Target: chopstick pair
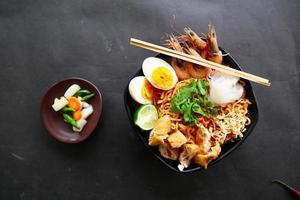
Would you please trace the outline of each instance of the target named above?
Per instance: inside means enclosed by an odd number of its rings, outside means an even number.
[[[152,51],[162,54],[177,58],[186,61],[199,65],[213,69],[229,75],[235,76],[249,80],[266,86],[270,86],[271,84],[269,80],[252,74],[241,71],[216,63],[207,60],[202,58],[197,57],[180,52],[164,47],[147,42],[132,38],[130,40],[130,44],[136,46]]]

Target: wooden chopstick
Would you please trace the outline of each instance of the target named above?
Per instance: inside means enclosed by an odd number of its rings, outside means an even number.
[[[269,80],[252,74],[237,70],[223,65],[212,62],[202,58],[197,57],[180,52],[164,47],[147,42],[132,38],[130,40],[130,44],[136,46],[149,50],[166,55],[173,57],[193,63],[199,65],[214,69],[223,73],[225,73],[229,75],[235,76],[249,80],[266,86],[270,86],[271,84]]]

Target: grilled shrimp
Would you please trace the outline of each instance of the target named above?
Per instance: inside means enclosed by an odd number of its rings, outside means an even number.
[[[221,51],[220,51],[218,46],[216,33],[215,29],[213,25],[209,24],[208,27],[208,33],[206,38],[208,42],[209,45],[208,52],[209,55],[207,56],[210,61],[221,64],[223,60],[223,56]]]
[[[172,57],[171,64],[171,65],[175,71],[177,76],[179,79],[180,80],[190,79],[190,75],[185,65],[183,64],[186,62],[183,62],[180,60],[173,58]],[[176,37],[173,35],[168,35],[169,39],[166,41],[169,48],[173,49],[180,52],[184,52],[184,50],[183,48]]]
[[[184,28],[184,33],[181,37],[183,40],[184,41],[192,45],[196,48],[200,50],[200,51],[204,49],[206,45],[206,42],[199,37],[194,31],[189,28]]]
[[[170,48],[177,51],[182,52],[184,51],[183,48],[177,38],[172,34],[172,35],[170,34],[169,36],[168,34],[168,39],[166,41],[166,45]]]
[[[189,79],[191,76],[188,71],[187,67],[184,65],[179,66],[178,61],[177,59],[173,58],[172,57],[171,64],[172,68],[174,69],[179,80],[182,80]],[[186,62],[182,64],[188,63]]]
[[[185,66],[189,75],[194,78],[197,79],[206,77],[208,73],[208,69],[204,67],[200,66],[197,66],[192,63],[188,62],[185,62]]]
[[[190,55],[197,57],[202,57],[200,55],[195,49],[191,48],[185,48],[185,51]]]
[[[207,76],[208,72],[208,68],[202,67],[204,66],[194,65],[193,63],[187,62],[186,61],[185,65],[189,74],[194,78],[198,79],[199,78],[203,78]],[[196,57],[200,57],[199,53],[194,49],[192,48],[187,48],[186,51],[187,53]]]

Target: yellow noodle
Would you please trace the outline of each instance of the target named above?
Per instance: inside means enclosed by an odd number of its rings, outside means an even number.
[[[243,137],[243,134],[246,130],[246,126],[252,122],[248,116],[248,106],[252,103],[247,99],[243,97],[237,101],[228,104],[224,107],[220,107],[220,112],[215,119],[204,117],[199,117],[199,121],[208,131],[211,135],[210,144],[212,147],[217,142],[223,144],[228,141],[234,140],[238,137]],[[177,114],[170,112],[171,104],[171,100],[178,92],[181,87],[186,86],[190,84],[190,80],[184,80],[177,83],[173,89],[166,91],[159,91],[156,97],[154,97],[153,101],[158,110],[159,118],[168,114],[171,118],[171,128],[175,131],[180,130],[186,137],[189,143],[195,144],[196,133],[198,129],[198,125],[189,126],[184,123],[182,114]]]

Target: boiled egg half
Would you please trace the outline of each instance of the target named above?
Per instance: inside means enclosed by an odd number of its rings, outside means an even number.
[[[151,104],[152,102],[152,98],[154,93],[154,89],[152,85],[149,83],[145,77],[146,76],[137,76],[131,80],[128,87],[131,97],[137,102],[141,104]]]
[[[142,66],[143,72],[146,78],[151,84],[153,86],[156,88],[163,90],[167,90],[171,89],[175,86],[178,81],[178,80],[177,76],[173,68],[165,61],[159,58],[154,57],[150,57],[145,59]]]

